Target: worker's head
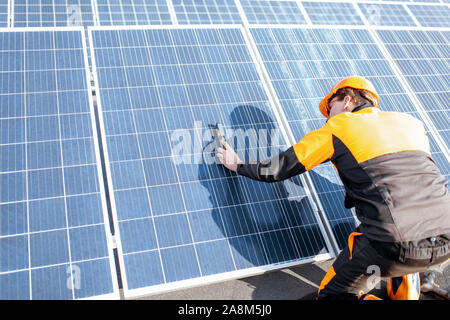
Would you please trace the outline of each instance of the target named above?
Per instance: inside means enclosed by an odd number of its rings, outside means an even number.
[[[343,112],[351,112],[361,104],[368,103],[375,107],[377,107],[379,103],[379,97],[372,83],[367,79],[357,76],[353,76],[341,80],[335,84],[327,96],[320,102],[319,107],[320,111],[325,117],[329,118]]]

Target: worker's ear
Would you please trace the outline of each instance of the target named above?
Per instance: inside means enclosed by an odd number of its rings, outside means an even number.
[[[347,95],[347,96],[344,97],[344,110],[346,111],[350,111],[350,112],[353,110],[349,109],[352,107],[351,98],[351,97]]]

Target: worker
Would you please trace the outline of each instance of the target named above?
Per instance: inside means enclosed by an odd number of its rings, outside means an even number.
[[[389,297],[396,299],[418,299],[418,273],[445,262],[450,258],[450,197],[447,187],[448,181],[440,172],[431,156],[428,138],[422,122],[406,113],[380,111],[379,106],[379,97],[373,85],[367,78],[352,76],[337,82],[319,105],[320,112],[328,119],[322,127],[307,134],[297,143],[275,157],[256,163],[243,163],[229,144],[217,149],[217,158],[228,169],[255,180],[266,182],[280,181],[305,172],[324,162],[331,161],[336,168],[345,188],[346,194],[344,202],[346,208],[354,208],[360,224],[349,236],[347,246],[340,253],[322,280],[318,293],[318,299],[378,299],[367,293],[377,284],[373,280],[374,267],[378,268],[381,278],[391,278],[387,284]]]

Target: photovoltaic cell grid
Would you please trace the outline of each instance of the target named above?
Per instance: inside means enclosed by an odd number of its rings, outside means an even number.
[[[76,31],[0,32],[0,178],[0,299],[70,299],[113,294],[115,277],[112,273],[106,236],[104,214],[99,179],[87,86],[85,64],[81,30]]]
[[[302,4],[310,18],[312,23],[318,25],[363,25],[363,22],[354,8],[352,3],[324,2],[302,2]]]
[[[46,1],[24,0],[14,0],[14,27],[44,27],[67,26],[90,26],[94,25],[93,10],[92,0],[50,0]]]
[[[369,23],[369,24],[379,26],[416,26],[415,22],[406,10],[403,5],[399,4],[387,4],[359,3],[361,10]]]
[[[321,127],[326,122],[317,107],[320,101],[328,92],[335,82],[347,76],[357,74],[368,78],[373,82],[381,97],[381,107],[385,110],[407,112],[421,119],[407,93],[398,80],[392,69],[367,30],[357,29],[307,29],[291,27],[293,28],[251,28],[251,32],[277,95],[295,138],[299,140],[310,131]],[[348,235],[353,229],[355,222],[351,211],[344,208],[343,203],[345,192],[334,167],[330,164],[323,164],[310,171],[310,175],[318,194],[326,215],[341,249],[345,246]],[[442,154],[430,135],[434,155],[440,158]]]
[[[166,0],[104,0],[97,0],[97,6],[99,21],[99,25],[151,25],[172,24],[171,18]]]
[[[8,0],[0,0],[0,27],[7,27],[8,25]]]
[[[263,132],[259,137],[270,142],[278,153],[285,142],[276,143],[272,134],[279,128],[240,28],[215,28],[209,29],[96,30],[92,29],[92,36],[109,166],[119,233],[125,294],[131,290],[213,275],[255,267],[301,261],[327,252],[326,244],[309,199],[299,177],[280,183],[264,184],[233,174],[222,166],[205,160],[215,152],[210,129],[219,120],[229,131],[229,140],[232,146],[238,131]],[[182,142],[186,143],[181,163],[177,153],[173,153]],[[251,145],[241,149],[247,150],[244,158],[251,158]],[[264,158],[264,154],[258,154],[253,160]]]
[[[450,94],[450,31],[388,30],[378,30],[377,32],[387,49],[416,95],[428,116],[448,147],[450,143],[450,106],[449,102]],[[436,159],[442,173],[449,177],[450,175],[450,164],[442,154]]]
[[[176,14],[177,20],[179,24],[241,24],[242,22],[239,12],[234,1],[235,0],[211,0],[207,1],[201,0],[172,0],[173,6]]]
[[[76,252],[84,250],[85,245],[81,245],[71,242],[72,238],[76,231],[85,232],[90,227],[100,226],[98,222],[101,214],[97,212],[101,205],[101,200],[93,195],[87,201],[75,200],[79,195],[71,195],[8,201],[2,199],[13,197],[17,190],[19,199],[23,188],[21,184],[24,178],[26,182],[25,190],[27,194],[37,189],[29,184],[32,179],[41,185],[41,179],[47,172],[56,182],[47,184],[56,188],[61,185],[60,178],[54,174],[55,168],[45,166],[62,163],[62,160],[41,156],[58,148],[55,141],[40,140],[32,141],[19,142],[8,143],[0,142],[0,171],[0,206],[1,212],[0,219],[0,241],[3,252],[13,252],[9,249],[29,246],[30,254],[27,259],[23,250],[16,250],[16,256],[10,255],[6,260],[0,255],[0,285],[0,298],[76,298],[100,295],[110,292],[108,288],[114,286],[106,284],[106,278],[111,279],[111,271],[103,272],[106,267],[106,258],[89,258],[96,255],[87,253],[87,259],[78,261]],[[448,58],[448,32],[410,31],[390,30],[392,31],[380,30],[378,32],[410,86],[416,94],[424,109],[448,147],[449,132],[447,123],[449,123],[448,100],[449,67]],[[93,1],[89,0],[66,0],[28,1],[12,1],[15,12],[13,12],[14,26],[57,26],[78,25],[89,26],[94,24],[93,5],[97,4],[101,25],[118,24],[171,24],[166,1],[134,0],[116,2],[112,5],[107,6],[108,1],[102,0]],[[24,51],[16,59],[22,65],[18,65],[12,56],[13,50],[3,50],[3,42],[0,41],[0,90],[0,104],[1,140],[7,141],[15,129],[19,132],[25,129],[38,127],[37,123],[48,116],[50,120],[54,115],[50,113],[34,114],[27,110],[46,103],[34,101],[45,101],[46,97],[51,101],[58,100],[60,109],[64,107],[63,100],[67,101],[71,108],[76,108],[71,101],[75,101],[85,103],[84,98],[68,98],[64,96],[72,90],[59,90],[55,93],[49,92],[34,92],[35,88],[25,92],[16,92],[14,88],[23,86],[25,91],[29,82],[29,88],[36,86],[46,86],[38,82],[42,80],[37,74],[44,73],[45,80],[50,70],[24,70],[27,61],[21,62],[23,57],[47,61],[49,57],[38,57],[41,49]],[[224,186],[221,181],[218,188],[215,183],[225,177],[229,180],[238,178],[227,174],[226,170],[218,169],[214,171],[210,165],[205,171],[197,165],[190,165],[178,164],[176,168],[179,176],[181,195],[184,190],[182,186],[186,181],[191,182],[195,181],[193,177],[198,177],[199,181],[208,181],[208,185],[213,185],[214,193],[212,204],[219,206],[218,214],[210,213],[214,217],[220,217],[221,223],[225,230],[225,235],[220,238],[216,229],[210,233],[217,233],[216,236],[202,234],[198,235],[195,230],[199,228],[191,217],[198,211],[192,210],[186,210],[187,219],[192,231],[192,236],[195,253],[200,256],[197,244],[214,240],[235,239],[245,238],[250,239],[258,238],[258,247],[263,247],[265,261],[282,261],[281,257],[270,258],[272,246],[268,245],[268,237],[260,236],[266,231],[264,227],[257,228],[255,221],[248,222],[244,219],[247,229],[237,226],[239,222],[231,219],[228,224],[226,218],[231,217],[224,208],[235,201],[232,197],[224,200],[217,188],[227,190],[232,189]],[[238,114],[228,110],[234,108],[230,105],[219,103],[226,106],[219,111],[200,105],[192,109],[192,117],[184,118],[190,112],[186,111],[176,115],[174,109],[183,109],[178,106],[168,109],[164,107],[159,111],[173,127],[185,127],[192,119],[201,119],[210,124],[217,122],[217,115],[230,128],[234,128],[239,122],[242,128],[249,126],[258,127],[263,126],[273,128],[273,116],[265,104],[259,105],[260,101],[252,102],[256,107],[242,105],[239,113],[244,113],[250,117],[266,119],[268,121],[233,121],[233,115]],[[330,220],[337,236],[339,243],[343,246],[347,234],[352,231],[354,221],[349,212],[341,205],[344,193],[339,180],[331,166],[323,165],[310,174],[316,184],[325,212],[332,216]],[[180,24],[197,23],[241,23],[241,19],[233,1],[195,1],[171,0]],[[298,8],[293,1],[256,1],[252,2],[241,0],[241,4],[250,23],[284,23],[300,24],[305,23],[302,13],[298,13]],[[351,3],[331,3],[309,2],[302,2],[314,24],[363,24]],[[409,1],[398,1],[398,4],[359,3],[360,9],[371,25],[404,26],[414,26],[411,18],[399,3],[405,4]],[[90,167],[95,163],[88,162],[95,158],[95,153],[92,149],[93,138],[60,139],[62,153],[60,158],[64,160],[64,165],[60,164],[63,175],[70,174],[72,158],[79,160],[74,160],[74,167]],[[308,115],[308,120],[304,122],[295,110],[299,104],[305,105],[303,111],[317,108],[317,103],[321,98],[320,93],[314,103],[307,98],[299,101],[291,101],[287,98],[281,99],[283,108],[288,117],[294,133],[299,138],[303,134],[322,125],[321,114]],[[449,7],[444,5],[435,5],[439,0],[430,1],[419,0],[410,2],[433,2],[433,5],[422,5],[412,4],[407,6],[423,27],[448,27]],[[374,75],[372,81],[383,78],[376,86],[386,83],[387,89],[383,87],[382,107],[397,110],[409,112],[420,118],[409,99],[404,97],[404,89],[398,83],[382,76]],[[41,245],[36,244],[45,242],[44,237],[56,239],[61,236],[63,229],[62,215],[57,215],[63,209],[62,202],[64,202],[67,217],[67,239],[57,251],[56,257],[67,257],[65,251],[69,251],[68,255],[72,261],[47,265],[41,263],[48,258],[44,248],[41,254],[36,251]],[[231,246],[231,254],[238,270],[240,262],[235,262],[247,260],[248,266],[262,264],[260,255],[254,254],[255,259],[247,259],[252,253],[242,254],[248,249],[242,249],[244,241],[234,240],[235,247]],[[441,171],[449,178],[450,165],[437,144],[434,140],[434,134],[429,134],[433,157],[436,161]],[[87,274],[90,279],[82,278],[82,289],[61,290],[70,274],[70,268],[71,262],[73,267],[72,274],[76,274],[79,265],[83,274]],[[334,68],[332,78],[320,72],[316,81],[327,82],[317,90],[327,91],[338,77]],[[242,198],[245,203],[244,207],[252,214],[245,215],[254,218],[258,210],[245,201],[254,201],[258,207],[260,198],[253,194]],[[8,1],[0,0],[0,27],[8,27]],[[299,186],[300,182],[285,185],[284,190],[289,194],[288,199],[292,198],[293,193],[298,198],[303,198],[304,194]],[[278,90],[290,91],[297,86],[305,86],[307,91],[311,91],[310,84],[297,84],[302,78],[291,77],[296,81],[286,80],[284,75],[279,81],[288,81],[287,89],[276,88],[278,95]],[[139,91],[139,87],[131,87],[128,94],[132,100],[130,105],[135,106],[137,100],[146,102],[151,101],[147,94],[135,95],[133,91]],[[76,216],[77,210],[86,211],[82,209],[81,201],[88,211],[95,211],[94,217],[87,222]],[[235,183],[243,190],[256,190],[260,188],[259,184],[253,187],[253,182],[245,179]],[[159,82],[155,85],[165,94],[164,98],[171,103],[179,103],[166,92],[165,84]],[[10,81],[14,76],[9,73],[31,74],[30,78],[25,76],[22,85],[17,81]],[[130,249],[128,256],[137,257],[129,266],[145,262],[143,258],[134,251]],[[86,247],[86,252],[101,252],[95,247],[101,247],[106,240],[100,235],[100,239],[93,248]],[[82,116],[85,112],[77,112],[60,113],[58,120],[62,124],[60,118],[74,116]],[[293,61],[287,60],[279,73],[286,73],[288,69],[283,68],[288,65],[290,73],[294,72]],[[152,131],[143,131],[137,134],[139,143],[145,144],[141,135],[151,133],[156,135],[161,133],[159,129],[154,132]],[[352,71],[365,70],[362,66],[363,62],[353,58],[351,64],[355,64]],[[211,79],[218,76],[214,73],[225,68],[214,61],[217,70],[207,69]],[[120,195],[123,190],[119,190],[119,199],[115,202],[125,208],[127,201],[134,202],[134,198],[124,200]],[[108,139],[108,148],[120,149],[112,134]],[[198,225],[210,227],[212,223],[212,218],[197,221]],[[239,70],[240,66],[232,66],[234,76],[247,78]],[[317,61],[313,60],[306,64],[309,71],[317,70]],[[109,91],[106,99],[118,99],[120,103],[122,97]],[[284,7],[277,8],[275,17],[271,13],[262,16],[262,12],[269,12],[277,4]],[[156,150],[152,158],[167,157],[163,151]],[[66,124],[70,122],[73,129],[82,124],[76,120],[66,120]],[[51,288],[43,289],[47,277],[52,279]],[[101,275],[99,288],[93,281],[97,276],[97,272]],[[166,127],[167,136],[173,137],[173,128]],[[70,140],[83,141],[72,148]],[[161,215],[152,213],[154,226],[158,223],[156,217]],[[240,220],[246,211],[238,207],[241,214],[236,215]],[[321,43],[322,55],[329,46]],[[45,132],[40,134],[44,136],[54,131],[43,128]],[[191,81],[197,85],[199,80],[186,77],[186,80]],[[283,217],[288,217],[286,221],[294,221],[289,215],[283,212]],[[191,87],[184,86],[185,97],[191,98],[186,91]],[[61,128],[60,137],[66,132],[73,130]],[[24,106],[22,114],[19,108],[13,108],[17,104]],[[57,69],[55,61],[55,71],[63,74],[64,68]],[[373,68],[369,66],[367,74],[371,77]],[[333,64],[338,62],[328,60],[320,62]],[[154,137],[145,137],[147,145]],[[327,191],[336,197],[324,197]],[[122,219],[120,224],[125,226],[125,222],[131,219]],[[307,225],[311,215],[308,210],[308,217],[304,225]],[[351,12],[352,20],[348,22],[348,12]],[[293,227],[302,224],[298,222],[292,222]],[[31,132],[22,133],[26,139]],[[23,269],[16,269],[26,264],[30,264]],[[200,70],[195,70],[194,74],[198,77]],[[199,145],[205,148],[205,142],[201,141]],[[134,149],[135,145],[128,146],[123,148]],[[143,276],[146,282],[150,281],[148,276]],[[199,264],[199,270],[203,271],[204,266]],[[181,64],[177,66],[179,70],[184,68]],[[277,189],[277,195],[284,194]],[[161,197],[162,191],[160,190],[157,197]],[[293,7],[288,7],[287,3],[292,3]],[[171,73],[166,78],[174,78]],[[230,84],[224,80],[223,86]],[[156,238],[149,236],[150,242]],[[282,43],[280,48],[287,50]],[[59,48],[53,53],[56,57]],[[249,71],[246,65],[244,74]],[[203,212],[211,209],[198,209]],[[332,6],[331,10],[322,8]],[[131,60],[140,58],[130,56]],[[16,121],[23,124],[13,125]],[[149,191],[146,196],[151,200]],[[74,95],[83,95],[80,91]],[[154,190],[156,186],[146,188]],[[267,194],[267,191],[261,191],[261,194]],[[257,230],[256,234],[248,230]],[[193,65],[192,69],[201,68]],[[175,141],[170,141],[172,148]],[[199,153],[195,153],[191,156],[196,157]],[[240,258],[235,258],[238,251]],[[72,257],[72,246],[75,252]],[[245,157],[249,157],[249,149]],[[135,287],[138,280],[134,279]],[[154,80],[159,77],[154,74]],[[163,186],[173,186],[172,183]],[[277,71],[271,70],[272,75]],[[37,58],[30,58],[33,54]],[[102,264],[96,260],[103,260]],[[209,266],[209,270],[216,268]],[[446,0],[441,3],[450,3]],[[68,52],[73,50],[62,49]],[[219,109],[219,104],[214,106]],[[149,204],[150,210],[154,209]],[[372,62],[379,59],[371,59]],[[139,77],[138,72],[134,76]],[[386,100],[390,100],[387,106]],[[182,176],[188,176],[187,180]],[[130,257],[127,261],[133,261]],[[9,71],[16,68],[19,70]],[[112,75],[111,80],[116,78]],[[347,9],[337,9],[343,7]]]
[[[14,18],[13,23],[14,27],[64,27],[81,26],[86,27],[94,25],[94,17],[93,0],[49,0],[45,1],[23,0],[14,0]],[[88,63],[90,67],[90,53],[88,50]]]
[[[440,5],[408,5],[408,7],[415,17],[423,27],[450,27],[450,8],[446,5],[438,6]]]
[[[296,1],[262,1],[240,0],[247,19],[250,24],[306,24],[306,21]]]

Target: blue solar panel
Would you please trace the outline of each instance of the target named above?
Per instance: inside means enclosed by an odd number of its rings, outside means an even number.
[[[363,22],[356,11],[352,3],[336,2],[301,2],[310,18],[312,23],[318,25],[363,25]]]
[[[404,7],[403,5],[399,4],[386,4],[360,3],[359,5],[369,24],[379,26],[416,26],[415,22]]]
[[[261,183],[233,174],[220,165],[206,161],[215,151],[210,129],[218,120],[229,130],[229,140],[247,161],[265,158],[271,153],[262,148],[256,155],[257,147],[249,140],[246,144],[239,132],[249,134],[248,139],[257,133],[259,138],[270,142],[277,154],[286,145],[283,138],[277,143],[273,135],[279,127],[241,29],[233,28],[163,28],[106,30],[92,28],[92,46],[94,50],[109,170],[111,179],[114,213],[117,218],[125,295],[133,295],[145,288],[144,292],[167,290],[167,285],[181,286],[177,281],[194,279],[192,283],[203,283],[206,275],[214,275],[218,279],[224,279],[238,270],[244,274],[250,268],[260,266],[273,267],[293,263],[300,263],[328,251],[325,238],[308,194],[299,177],[281,183],[269,184]],[[180,144],[187,148],[180,156]]]
[[[97,297],[118,297],[116,271],[110,243],[109,217],[117,231],[119,259],[126,296],[157,291],[253,274],[252,267],[275,268],[329,257],[330,246],[302,176],[280,184],[266,185],[231,174],[221,166],[194,162],[210,154],[210,128],[217,121],[224,123],[234,143],[240,143],[236,132],[260,132],[258,143],[252,148],[250,141],[238,150],[246,161],[264,158],[276,152],[258,145],[265,140],[278,151],[324,123],[316,105],[336,80],[355,73],[368,77],[381,93],[382,109],[407,112],[426,122],[433,157],[442,173],[450,179],[448,148],[450,136],[449,87],[449,39],[450,13],[449,0],[344,1],[200,0],[0,0],[0,27],[52,27],[105,25],[240,24],[280,24],[293,26],[278,28],[252,26],[251,31],[284,115],[274,110],[258,68],[239,27],[148,28],[99,28],[93,31],[96,56],[96,93],[99,98],[102,139],[98,140],[87,80],[83,28],[0,31],[0,299],[67,299]],[[325,164],[308,173],[340,249],[345,245],[347,236],[357,222],[351,212],[343,207],[344,190],[334,168]],[[111,202],[105,199],[97,144],[103,142]],[[386,26],[375,30],[391,56],[387,59],[364,25],[366,21],[372,26]],[[270,134],[279,130],[279,117],[288,119],[289,131],[277,143]],[[173,155],[177,147],[191,145],[190,153],[180,158]],[[357,25],[348,30],[332,25]],[[89,66],[91,50],[86,42]],[[112,216],[108,217],[107,205],[111,205]],[[312,23],[323,27],[298,26]]]
[[[306,133],[322,126],[325,120],[318,109],[318,104],[335,82],[347,76],[356,74],[366,77],[372,81],[380,94],[382,109],[407,112],[420,118],[406,91],[398,80],[388,61],[384,56],[367,30],[359,29],[309,29],[293,27],[289,28],[250,28],[257,47],[296,140],[300,140]],[[340,179],[331,164],[322,164],[310,172],[311,177],[336,238],[342,249],[346,244],[346,240],[355,223],[352,213],[343,206],[344,192]],[[433,153],[442,155],[434,142]]]
[[[242,21],[234,0],[211,0],[207,1],[199,0],[172,0],[173,5],[176,15],[179,24],[240,24]]]
[[[105,199],[102,193],[96,149],[95,133],[93,129],[86,75],[85,53],[83,46],[82,30],[50,31],[0,31],[0,156],[0,299],[69,299],[108,295],[117,296],[116,276],[112,272],[114,264],[109,254],[113,254],[107,242],[109,226],[105,212]]]
[[[296,1],[263,1],[239,0],[245,13],[247,19],[250,24],[306,24],[306,21]]]
[[[8,9],[9,5],[9,4],[8,0],[0,0],[0,27],[8,27],[9,23],[8,19],[9,19]]]
[[[41,27],[64,26],[89,26],[94,25],[93,8],[92,0],[73,0],[71,1],[59,0],[39,1],[31,0],[14,0],[14,27]]]
[[[377,32],[408,83],[420,102],[425,112],[442,138],[446,146],[448,153],[448,147],[450,143],[450,107],[449,103],[450,91],[450,47],[449,43],[450,35],[450,31],[389,30],[379,30]],[[447,159],[442,155],[437,155],[440,161],[436,161],[442,173],[449,177],[450,175],[450,165]]]
[[[449,20],[450,12],[450,8],[446,5],[408,5],[408,7],[415,17],[423,27],[450,27],[450,18]]]
[[[149,25],[172,24],[171,18],[166,0],[104,0],[97,0],[97,6],[99,22],[100,25]]]

